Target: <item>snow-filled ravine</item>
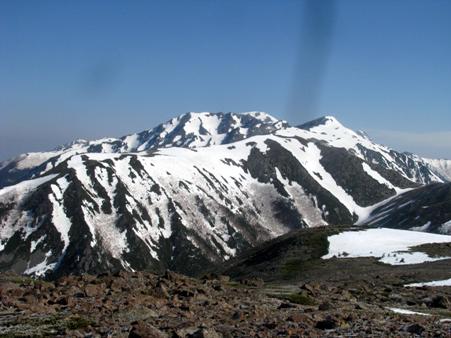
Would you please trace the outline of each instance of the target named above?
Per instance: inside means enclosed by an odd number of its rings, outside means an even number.
[[[409,251],[411,247],[429,243],[446,243],[451,242],[451,236],[411,231],[382,228],[354,231],[347,231],[334,235],[328,237],[329,245],[329,253],[321,258],[325,259],[329,259],[333,257],[344,258],[371,257],[379,258],[380,262],[393,265],[416,264],[445,259],[450,259],[451,257],[431,257],[425,253],[419,252]]]

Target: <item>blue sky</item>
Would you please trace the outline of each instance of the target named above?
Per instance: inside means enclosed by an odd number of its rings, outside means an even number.
[[[295,124],[326,114],[333,114],[348,127],[365,130],[378,141],[396,148],[432,157],[451,157],[451,0],[382,0],[372,1],[351,0],[319,1],[207,0],[173,1],[21,1],[0,1],[0,160],[24,152],[48,149],[76,138],[93,138],[122,135],[150,128],[176,115],[189,111],[239,111],[262,110]]]

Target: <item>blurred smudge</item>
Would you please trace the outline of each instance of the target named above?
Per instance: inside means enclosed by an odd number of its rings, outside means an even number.
[[[89,65],[86,70],[82,75],[82,90],[85,95],[92,97],[96,97],[108,94],[112,90],[119,80],[122,68],[119,62],[111,60],[104,60],[102,61],[96,62]]]
[[[336,4],[335,0],[304,0],[300,32],[299,50],[295,68],[293,74],[294,78],[288,100],[287,117],[291,122],[304,122],[312,119],[320,113],[318,110],[318,101],[320,97],[323,78],[325,74],[325,70],[331,49],[336,11]]]

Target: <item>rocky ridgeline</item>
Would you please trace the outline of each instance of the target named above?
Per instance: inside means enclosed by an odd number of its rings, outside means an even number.
[[[236,282],[225,276],[210,275],[201,279],[193,279],[170,272],[160,276],[148,273],[120,273],[113,275],[89,275],[64,277],[53,282],[29,279],[10,274],[0,275],[0,336],[142,337],[346,337],[409,337],[413,335],[436,337],[448,337],[451,332],[451,323],[442,318],[451,317],[450,288],[407,288],[400,286],[383,287],[368,281],[352,283],[352,287],[344,283],[340,284],[323,282],[298,285],[282,292],[273,285],[265,285],[260,279],[249,279]],[[429,315],[405,315],[392,312],[389,307],[414,307]]]

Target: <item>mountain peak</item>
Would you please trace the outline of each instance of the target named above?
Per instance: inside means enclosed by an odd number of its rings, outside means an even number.
[[[251,111],[249,112],[245,112],[241,113],[244,115],[248,115],[265,122],[275,122],[282,121],[275,117],[265,112],[257,111]]]
[[[326,115],[300,125],[298,127],[302,129],[309,130],[319,126],[327,126],[334,127],[332,126],[339,127],[344,127],[334,116],[330,115]]]
[[[84,139],[79,138],[70,142],[60,145],[53,149],[56,151],[63,150],[69,148],[76,147],[80,147],[85,146],[89,144],[89,141]]]
[[[326,116],[322,116],[321,118],[329,122],[335,123],[339,123],[339,122],[334,116],[330,115],[324,115]]]
[[[228,113],[220,112],[189,112],[181,115],[177,118],[181,119],[185,117],[213,117],[215,116],[221,118],[228,116],[234,116],[239,117],[248,116],[263,122],[277,122],[281,120],[265,112],[259,111],[249,111],[247,112],[226,112]]]

